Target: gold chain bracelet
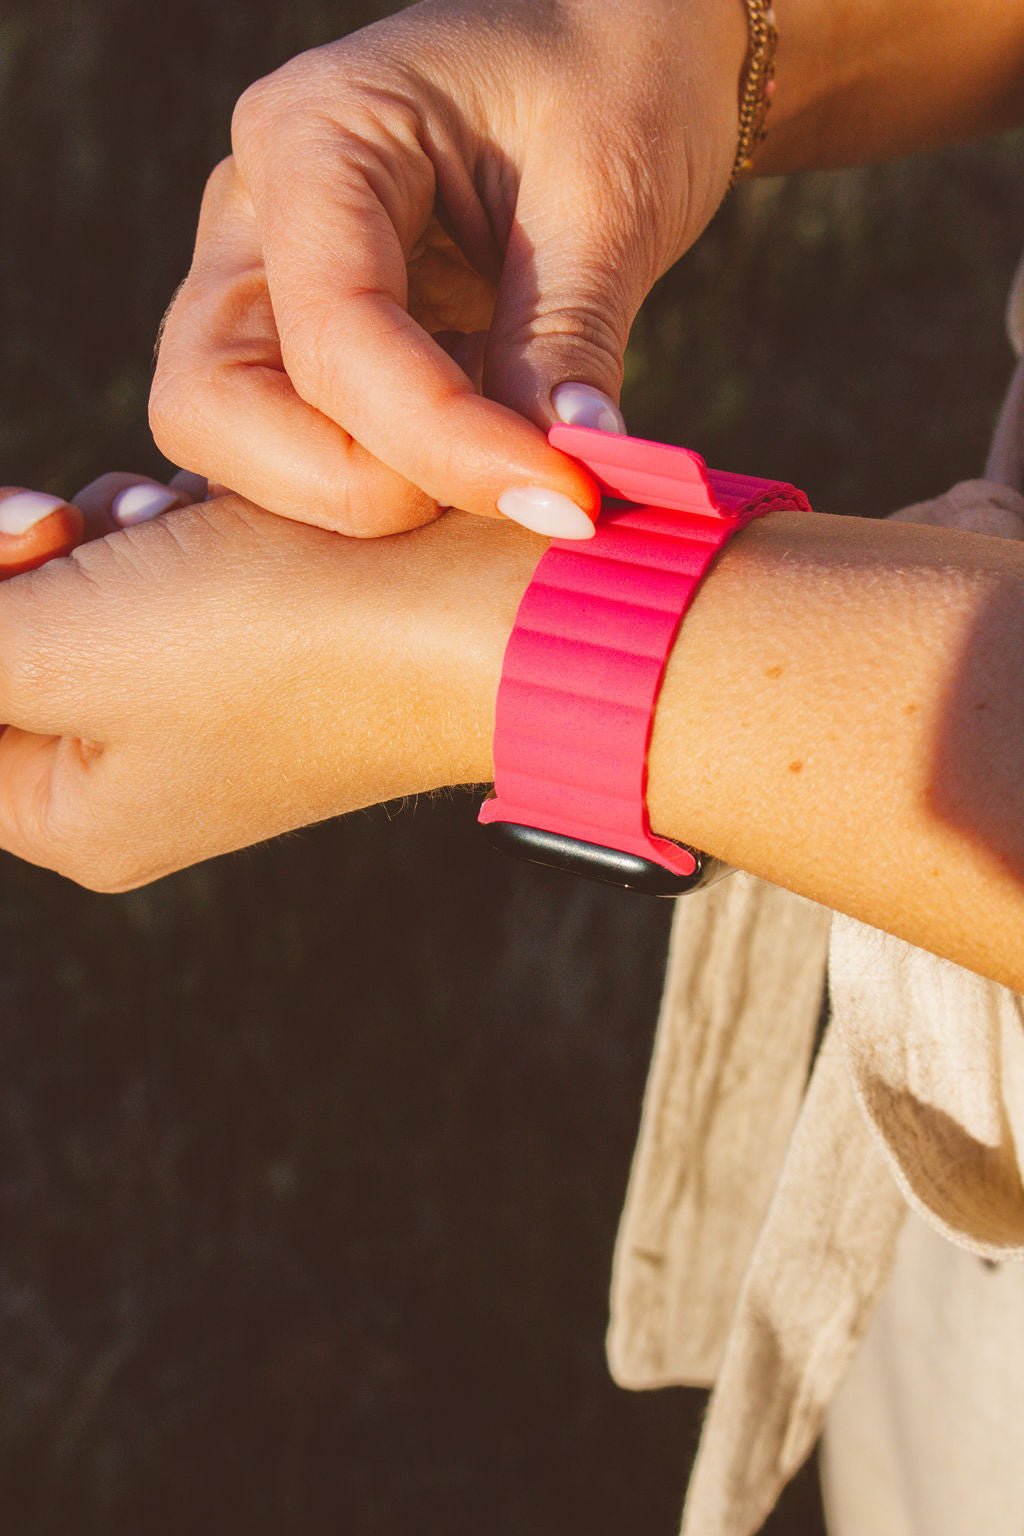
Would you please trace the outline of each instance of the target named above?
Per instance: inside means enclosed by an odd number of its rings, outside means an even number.
[[[748,21],[749,49],[741,87],[739,109],[739,133],[735,158],[728,185],[730,190],[739,178],[750,170],[755,152],[766,136],[766,122],[774,91],[775,58],[778,41],[775,12],[770,0],[745,0]]]

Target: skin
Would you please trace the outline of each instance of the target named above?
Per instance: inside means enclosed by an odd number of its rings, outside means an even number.
[[[548,446],[542,429],[555,420],[550,390],[564,380],[584,380],[617,399],[629,326],[654,282],[698,236],[715,211],[728,179],[736,130],[736,83],[746,43],[741,8],[725,28],[699,21],[681,46],[665,47],[677,26],[678,0],[636,0],[623,27],[621,6],[590,1],[429,0],[337,43],[301,56],[245,92],[234,113],[233,156],[215,171],[204,198],[193,266],[167,317],[150,406],[154,436],[164,453],[280,513],[357,535],[384,534],[424,523],[446,504],[491,516],[503,490],[532,484],[553,488],[595,515],[597,490],[584,470]]]
[[[629,321],[653,276],[700,232],[725,184],[734,147],[736,79],[745,44],[735,7],[641,3],[624,37],[620,11],[600,5],[463,3],[422,5],[347,43],[295,62],[245,99],[236,122],[237,161],[216,172],[203,211],[194,269],[169,318],[153,402],[164,445],[218,480],[263,490],[270,510],[367,535],[423,526],[369,543],[283,520],[229,495],[93,541],[0,587],[0,846],[100,890],[119,890],[274,833],[393,796],[490,778],[494,702],[506,638],[544,541],[508,523],[453,513],[432,523],[439,500],[492,512],[496,486],[541,478],[587,501],[594,488],[537,433],[552,381],[582,378],[614,395]],[[649,803],[656,828],[1022,990],[1021,798],[1022,553],[1014,538],[951,529],[774,514],[734,539],[689,612],[667,673],[651,745]],[[874,154],[1001,125],[1021,112],[1006,60],[1019,60],[1024,26],[982,0],[969,25],[946,0],[908,5],[897,30],[880,0],[836,7],[786,0],[774,170],[846,157],[856,126]],[[103,533],[115,490],[112,482],[82,496],[87,534]],[[925,50],[930,70],[900,99],[914,49]],[[684,50],[665,49],[666,25],[695,22]]]
[[[213,173],[204,199],[192,269],[169,311],[150,403],[154,436],[169,457],[287,516],[358,535],[380,535],[423,524],[447,504],[490,515],[508,487],[548,486],[595,514],[596,491],[584,472],[545,443],[555,385],[580,380],[618,400],[625,346],[635,314],[654,283],[699,237],[725,193],[736,145],[739,83],[748,45],[741,0],[630,0],[627,26],[622,0],[429,0],[293,61],[246,91],[234,112],[233,155]],[[776,0],[781,38],[769,136],[754,165],[764,174],[883,158],[1001,129],[1024,119],[1024,7],[1002,0]]]
[[[288,523],[227,496],[95,541],[0,588],[0,716],[11,723],[0,739],[0,846],[99,890],[124,890],[196,861],[332,815],[400,795],[490,779],[495,699],[503,654],[519,600],[546,543],[515,526],[456,513],[415,533],[367,543]],[[1018,754],[1024,690],[1024,547],[1010,538],[929,526],[777,512],[735,537],[705,582],[680,631],[658,707],[650,758],[649,806],[654,827],[1009,985],[1024,990],[1024,789]]]
[[[81,542],[84,535],[84,523],[82,511],[78,506],[64,502],[37,523],[18,534],[0,533],[0,581],[38,567],[57,557],[67,554]],[[18,488],[0,486],[0,502],[15,494]]]
[[[777,88],[768,137],[755,160],[756,175],[869,163],[927,150],[1010,128],[1024,120],[1024,11],[1004,0],[901,0],[897,7],[890,0],[782,0],[776,5],[781,36],[777,65]]]

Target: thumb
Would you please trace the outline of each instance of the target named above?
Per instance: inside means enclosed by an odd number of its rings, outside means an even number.
[[[646,292],[643,283],[629,278],[637,264],[635,251],[629,253],[624,232],[618,236],[591,216],[585,224],[580,217],[579,192],[548,187],[531,194],[524,182],[510,237],[488,340],[484,372],[484,393],[544,428],[557,420],[623,433],[626,427],[617,403],[622,383],[624,355],[632,323]]]

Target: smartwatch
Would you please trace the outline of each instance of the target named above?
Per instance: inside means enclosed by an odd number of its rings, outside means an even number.
[[[541,558],[520,604],[506,650],[497,698],[494,743],[495,786],[478,814],[493,845],[519,857],[621,887],[668,897],[692,891],[728,872],[728,866],[698,850],[652,833],[646,807],[647,757],[658,692],[682,617],[719,552],[738,529],[771,510],[811,510],[805,494],[788,484],[707,469],[695,451],[559,423],[548,432],[551,444],[585,464],[605,493],[594,536],[588,541],[554,540]]]

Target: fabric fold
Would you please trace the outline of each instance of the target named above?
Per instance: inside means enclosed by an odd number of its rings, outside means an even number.
[[[829,1029],[816,1061],[808,1092],[773,1199],[744,1280],[703,1433],[682,1523],[682,1536],[753,1536],[816,1442],[827,1408],[871,1317],[890,1270],[906,1208],[879,1148],[867,1131],[852,1091],[839,1034]]]
[[[907,1202],[943,1236],[977,1254],[994,1259],[1024,1257],[1024,999],[1003,986],[853,920],[836,915],[832,928],[829,970],[833,1005],[856,1092],[876,1139]]]
[[[815,904],[738,872],[696,897],[677,904],[655,1049],[613,1270],[608,1355],[612,1375],[620,1385],[643,1389],[668,1384],[709,1384],[717,1370],[733,1305],[799,1109],[822,1000],[830,914]]]

